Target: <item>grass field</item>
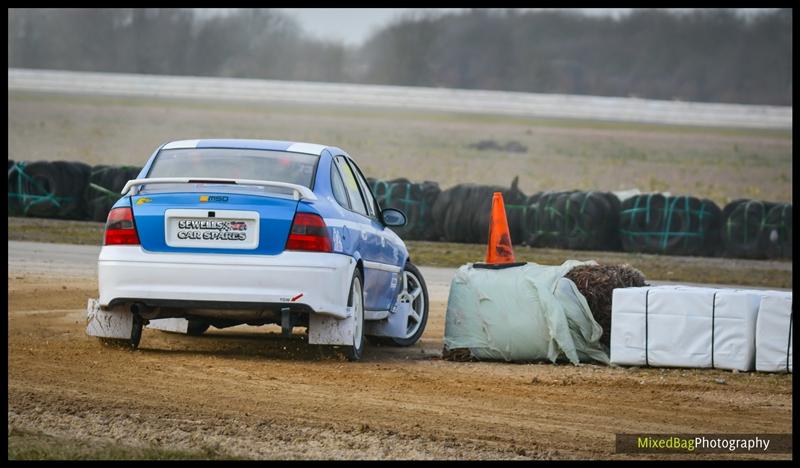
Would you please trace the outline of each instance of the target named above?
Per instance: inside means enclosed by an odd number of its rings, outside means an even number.
[[[708,283],[786,288],[792,288],[792,263],[787,261],[762,261],[714,258],[667,256],[618,252],[577,251],[533,248],[517,246],[513,248],[517,260],[552,265],[559,265],[568,259],[591,260],[611,264],[629,264],[641,270],[649,280],[656,280],[701,283]],[[103,223],[80,221],[52,220],[28,218],[8,218],[8,240],[19,240],[90,245],[101,245],[103,236]],[[436,242],[408,241],[407,245],[414,263],[427,266],[457,267],[466,263],[482,261],[485,255],[486,246],[477,244],[463,244]]]
[[[521,117],[334,107],[319,108],[307,106],[67,95],[8,92],[8,158],[18,160],[80,160],[91,164],[110,163],[142,165],[156,147],[167,140],[223,137],[276,139],[315,142],[340,146],[356,158],[369,176],[387,179],[396,177],[438,181],[443,188],[462,182],[508,185],[515,175],[520,177],[520,188],[528,195],[540,190],[617,190],[635,188],[707,197],[722,205],[741,196],[789,203],[792,199],[792,131],[727,129],[641,124],[532,119]],[[526,153],[510,153],[494,150],[481,151],[467,146],[486,138],[500,142],[517,141],[528,148]]]
[[[209,447],[202,451],[192,450],[185,451],[155,447],[136,447],[121,443],[111,443],[104,441],[92,443],[80,438],[75,439],[53,436],[37,431],[29,431],[11,428],[8,433],[8,460],[130,460],[153,459],[167,460],[228,459],[235,458],[222,452],[217,448]]]

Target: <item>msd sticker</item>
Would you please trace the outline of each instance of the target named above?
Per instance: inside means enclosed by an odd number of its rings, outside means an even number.
[[[226,202],[230,199],[229,198],[228,196],[206,195],[202,195],[199,199],[200,202]]]

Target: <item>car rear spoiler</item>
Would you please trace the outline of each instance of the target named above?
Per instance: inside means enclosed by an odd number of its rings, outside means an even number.
[[[282,188],[292,190],[295,199],[317,200],[316,195],[307,187],[301,185],[275,181],[271,181],[244,179],[201,178],[197,178],[166,177],[164,178],[150,178],[129,180],[120,193],[125,196],[133,188],[139,186],[153,184],[178,184],[183,183],[190,184],[194,183],[203,184],[216,184],[247,185]]]

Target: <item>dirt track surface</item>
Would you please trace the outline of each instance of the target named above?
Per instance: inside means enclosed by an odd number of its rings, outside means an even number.
[[[433,285],[431,319],[420,343],[408,349],[368,346],[363,362],[347,363],[335,352],[309,346],[299,328],[292,338],[281,338],[276,327],[240,327],[212,331],[196,338],[145,330],[140,349],[134,352],[106,346],[84,334],[86,300],[97,295],[95,272],[69,268],[57,257],[42,265],[10,259],[8,278],[8,427],[82,440],[180,449],[215,450],[247,458],[456,458],[460,459],[513,458],[626,458],[632,455],[614,454],[614,433],[791,433],[792,376],[710,370],[616,368],[543,364],[455,363],[440,360],[447,287]],[[753,458],[759,455],[722,455],[705,458]],[[637,458],[671,458],[675,456],[633,455]]]

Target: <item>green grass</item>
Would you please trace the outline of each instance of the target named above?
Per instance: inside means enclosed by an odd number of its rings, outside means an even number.
[[[8,217],[8,240],[17,240],[52,243],[63,243],[83,245],[101,245],[104,233],[104,223],[89,221],[77,221],[14,217]]]
[[[385,180],[403,176],[415,181],[434,180],[443,188],[466,182],[507,186],[517,174],[521,191],[529,195],[541,190],[665,190],[674,193],[710,198],[721,206],[733,199],[758,194],[763,200],[791,202],[792,134],[788,131],[715,128],[634,123],[531,118],[527,117],[358,107],[308,106],[274,103],[73,95],[9,92],[8,158],[15,160],[72,160],[95,164],[125,164],[141,166],[157,146],[169,140],[208,137],[231,138],[267,138],[325,143],[348,150],[368,176]],[[516,140],[528,149],[522,154],[494,150],[480,151],[469,146],[486,138],[502,143]]]
[[[52,436],[39,432],[27,431],[11,428],[8,434],[8,460],[171,460],[232,459],[236,458],[213,447],[206,447],[195,451],[177,450],[154,446],[138,447],[109,442],[91,443],[84,440]]]
[[[515,246],[514,251],[517,260],[549,265],[559,265],[567,259],[594,260],[600,263],[619,264],[629,264],[641,270],[648,279],[652,280],[791,288],[792,284],[792,265],[790,261],[760,261],[733,259],[671,256],[617,252],[557,250]],[[8,240],[13,240],[90,245],[101,245],[104,223],[10,217],[8,221]],[[426,266],[457,267],[466,263],[484,261],[486,245],[439,242],[406,241],[414,264]]]

